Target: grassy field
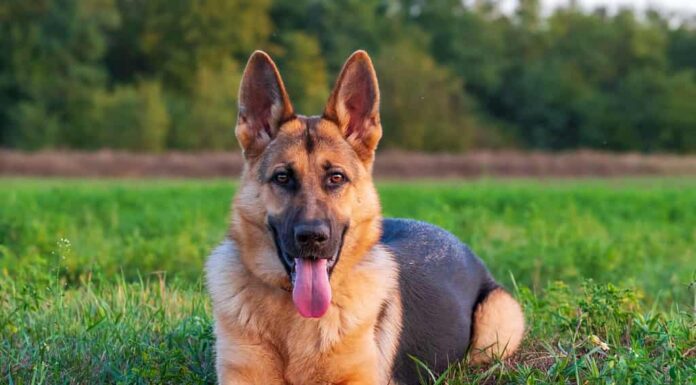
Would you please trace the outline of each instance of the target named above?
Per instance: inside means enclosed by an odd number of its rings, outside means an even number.
[[[694,317],[694,292],[689,285],[696,279],[696,179],[640,179],[632,180],[499,181],[410,183],[387,182],[379,184],[385,215],[416,218],[432,222],[450,230],[477,251],[497,277],[523,302],[529,323],[529,332],[522,352],[510,360],[482,368],[453,367],[440,384],[499,383],[696,384],[696,321]],[[214,383],[210,306],[202,284],[202,264],[208,252],[225,236],[234,184],[222,181],[109,181],[0,179],[0,373],[5,383],[14,384],[188,384]]]

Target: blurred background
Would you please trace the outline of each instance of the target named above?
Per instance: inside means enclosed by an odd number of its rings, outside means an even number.
[[[356,49],[367,49],[374,59],[382,90],[382,117],[385,133],[381,149],[458,153],[473,149],[512,149],[549,151],[583,149],[624,152],[689,154],[696,152],[696,5],[692,0],[661,1],[659,9],[649,2],[578,0],[345,0],[175,1],[153,0],[3,0],[0,9],[0,148],[26,150],[67,149],[76,150],[119,149],[139,152],[235,150],[236,93],[244,63],[253,49],[267,50],[277,62],[298,112],[320,114],[336,75],[347,56]]]
[[[414,218],[441,226],[467,243],[486,263],[495,277],[521,301],[528,315],[528,337],[517,361],[463,374],[448,383],[623,384],[691,384],[696,363],[696,21],[696,0],[0,0],[0,310],[0,384],[215,384],[211,310],[202,280],[204,259],[228,233],[230,205],[244,163],[234,136],[237,91],[245,62],[254,49],[267,50],[277,62],[297,111],[304,114],[320,114],[342,62],[356,49],[366,49],[373,58],[381,84],[383,136],[376,162],[377,183],[384,216]]]

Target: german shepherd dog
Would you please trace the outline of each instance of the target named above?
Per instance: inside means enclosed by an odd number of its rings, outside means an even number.
[[[228,238],[212,253],[207,263],[207,284],[212,298],[215,322],[217,376],[222,385],[349,385],[418,384],[421,374],[413,356],[437,373],[468,357],[469,363],[482,363],[507,356],[518,347],[524,333],[524,316],[518,303],[495,282],[479,258],[454,236],[436,226],[412,220],[383,218],[371,174],[376,147],[382,134],[379,112],[379,92],[376,73],[366,52],[357,50],[345,63],[321,117],[296,115],[275,64],[267,54],[258,50],[249,59],[240,85],[238,120],[235,133],[244,153],[245,166],[234,202]]]

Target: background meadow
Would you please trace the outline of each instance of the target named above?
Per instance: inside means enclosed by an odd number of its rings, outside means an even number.
[[[418,218],[445,227],[471,246],[486,262],[495,275],[524,303],[530,330],[523,350],[512,359],[484,368],[455,367],[441,379],[430,378],[424,370],[424,383],[610,383],[693,383],[696,365],[696,324],[692,305],[696,295],[690,286],[696,277],[696,180],[665,179],[561,180],[505,180],[406,182],[381,182],[379,188],[385,215]],[[208,252],[225,236],[234,182],[224,181],[157,180],[50,180],[4,179],[0,185],[0,323],[0,372],[10,384],[214,383],[210,305],[202,283],[202,266]]]

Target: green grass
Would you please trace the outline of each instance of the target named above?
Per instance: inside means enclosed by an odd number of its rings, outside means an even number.
[[[446,384],[489,383],[695,384],[696,379],[696,326],[693,291],[688,287],[696,276],[696,180],[646,179],[601,181],[502,181],[406,183],[387,182],[379,185],[385,215],[418,218],[446,227],[470,245],[486,262],[495,275],[522,300],[529,323],[529,334],[521,353],[513,359],[483,368],[455,367],[439,381]],[[202,265],[207,253],[225,236],[234,184],[222,181],[96,181],[0,179],[0,374],[8,384],[214,383],[210,305],[201,283]]]

